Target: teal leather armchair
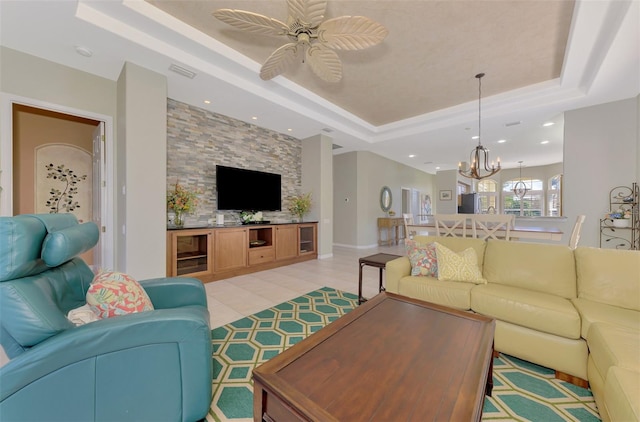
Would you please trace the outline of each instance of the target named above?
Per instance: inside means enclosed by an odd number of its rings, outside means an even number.
[[[93,272],[77,255],[94,247],[100,234],[95,223],[79,224],[72,214],[47,214],[0,217],[0,342],[11,361],[0,367],[0,421],[195,421],[205,418],[211,402],[212,367],[209,316],[205,291],[200,280],[184,278],[163,278],[139,281],[151,299],[155,310],[103,319],[77,327],[66,318],[69,311],[86,304],[86,293],[93,278]]]

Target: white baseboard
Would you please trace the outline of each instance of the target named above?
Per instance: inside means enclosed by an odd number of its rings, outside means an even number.
[[[356,245],[340,244],[334,243],[333,246],[336,247],[341,247],[355,249],[369,249],[378,247],[378,244],[366,245]]]

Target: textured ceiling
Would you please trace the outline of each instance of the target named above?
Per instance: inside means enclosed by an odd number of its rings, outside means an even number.
[[[284,76],[334,104],[373,125],[378,126],[461,104],[477,98],[477,81],[473,76],[481,71],[486,73],[483,83],[483,96],[489,96],[554,79],[560,76],[575,2],[566,0],[532,1],[400,1],[328,1],[326,18],[348,15],[366,16],[384,25],[390,32],[381,45],[359,51],[338,51],[343,64],[343,80],[333,84],[320,80],[302,63],[287,71]],[[180,1],[148,1],[162,10],[262,64],[274,50],[288,41],[287,37],[267,36],[248,33],[229,26],[212,17],[212,12],[221,8],[241,9],[265,15],[286,22],[287,8],[285,0],[267,1],[184,0]]]
[[[0,45],[114,81],[119,79],[124,63],[132,63],[163,75],[167,81],[167,97],[300,139],[326,135],[339,147],[334,154],[365,150],[432,174],[444,170],[454,170],[476,144],[478,129],[478,88],[475,74],[484,71],[482,107],[482,144],[502,159],[503,168],[517,168],[521,159],[526,167],[563,162],[564,112],[640,95],[640,1],[594,0],[355,1],[328,1],[327,17],[362,14],[385,25],[391,32],[382,44],[367,50],[338,52],[344,65],[343,80],[336,85],[321,81],[302,63],[280,76],[265,82],[258,77],[260,66],[272,51],[288,40],[284,37],[257,37],[226,25],[211,16],[219,7],[248,10],[282,20],[287,18],[287,0],[231,1],[218,0],[149,2],[138,0],[78,0],[14,1],[0,0]],[[169,69],[176,64],[196,74],[190,79]],[[77,52],[91,50],[90,58]],[[11,87],[0,86],[0,91],[11,92]],[[546,128],[543,123],[552,121],[556,124]]]

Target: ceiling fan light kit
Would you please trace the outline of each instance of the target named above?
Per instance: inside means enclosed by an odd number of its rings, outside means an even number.
[[[470,166],[468,169],[459,162],[458,169],[459,174],[465,177],[480,180],[491,176],[497,173],[501,170],[500,157],[497,158],[497,165],[493,162],[489,163],[489,150],[482,146],[481,141],[481,78],[485,76],[485,73],[480,73],[475,76],[478,80],[479,87],[478,114],[478,145],[471,151],[470,158]]]
[[[342,16],[324,21],[327,2],[326,0],[287,0],[289,15],[286,23],[273,18],[247,11],[231,9],[218,9],[212,15],[223,22],[241,30],[264,35],[286,36],[292,41],[276,49],[261,67],[260,76],[263,80],[268,80],[286,71],[296,60],[300,54],[304,54],[305,60],[317,76],[327,82],[339,82],[342,77],[342,64],[335,50],[361,50],[381,43],[388,34],[388,30],[380,24],[368,18],[360,16]]]

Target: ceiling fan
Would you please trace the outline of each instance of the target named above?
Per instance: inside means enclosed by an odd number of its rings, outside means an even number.
[[[231,9],[218,9],[212,15],[223,22],[242,30],[265,35],[285,35],[292,41],[275,50],[261,67],[260,76],[263,80],[268,80],[286,71],[301,53],[305,54],[306,60],[315,74],[326,82],[339,82],[342,77],[342,64],[335,50],[360,50],[379,44],[388,35],[388,30],[380,24],[368,18],[360,16],[342,16],[323,21],[327,0],[287,0],[289,15],[286,23],[266,16],[247,11]]]

